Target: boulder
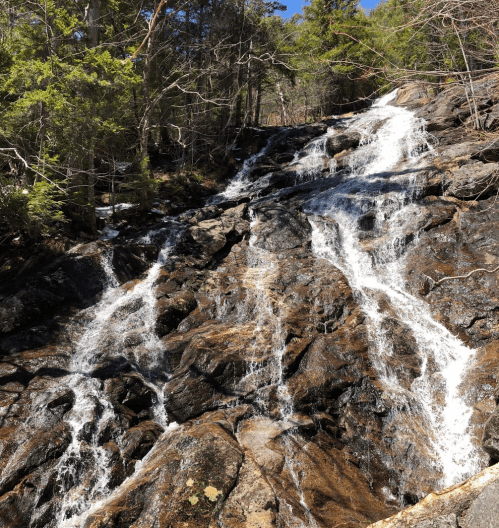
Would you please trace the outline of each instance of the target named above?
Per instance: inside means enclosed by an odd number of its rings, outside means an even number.
[[[446,191],[447,195],[462,199],[475,199],[479,197],[484,198],[495,192],[499,189],[499,163],[489,163],[485,164],[479,161],[473,161],[462,166],[452,173],[450,180],[450,184]]]
[[[151,520],[160,527],[189,525],[198,528],[207,528],[218,518],[220,509],[231,492],[234,488],[243,463],[244,456],[242,450],[231,436],[222,427],[215,423],[187,424],[178,429],[169,431],[161,437],[137,471],[111,496],[103,501],[87,514],[82,528],[127,528],[132,525],[138,528],[145,528],[151,526]],[[260,505],[261,510],[268,508],[267,501]],[[265,495],[261,498],[266,501]]]
[[[413,83],[404,86],[398,90],[394,104],[397,106],[403,106],[411,109],[415,109],[424,106],[430,102],[430,97],[429,88],[422,83]]]
[[[153,447],[159,437],[164,431],[163,427],[152,421],[145,421],[140,424],[129,429],[123,437],[122,442],[122,448],[121,453],[124,459],[128,459],[141,460]]]
[[[24,477],[50,460],[56,458],[62,454],[68,446],[71,439],[71,434],[69,425],[63,422],[56,427],[50,430],[43,430],[39,431],[31,438],[27,440],[18,447],[7,461],[2,471],[0,481],[0,496],[13,489],[19,482]]]
[[[372,528],[453,528],[457,526],[456,518],[459,518],[459,526],[467,528],[494,528],[498,526],[497,507],[497,497],[499,482],[499,465],[484,469],[484,470],[460,484],[435,493],[431,493],[417,504],[396,514],[392,517],[372,524]]]
[[[182,291],[171,298],[158,301],[157,308],[158,315],[156,319],[156,325],[155,327],[157,335],[161,338],[176,328],[182,320],[186,318],[196,307],[196,300],[192,292],[186,291]]]
[[[249,229],[249,222],[244,219],[247,206],[244,203],[236,207],[227,209],[220,217],[201,221],[189,229],[191,236],[194,240],[201,248],[204,253],[209,256],[213,255],[222,249],[228,241],[237,239],[243,236]]]
[[[357,132],[351,132],[349,133],[344,133],[332,135],[327,138],[326,148],[327,152],[330,156],[334,156],[339,153],[352,148],[356,148],[360,144],[361,138],[361,134]]]
[[[496,481],[485,487],[467,510],[464,516],[464,521],[460,524],[465,528],[499,528],[499,502],[497,498],[499,495],[499,482]]]

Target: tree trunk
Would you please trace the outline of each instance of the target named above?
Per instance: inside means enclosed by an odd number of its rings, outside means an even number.
[[[88,190],[87,196],[89,207],[89,218],[91,226],[95,227],[96,223],[95,210],[95,169],[94,165],[95,153],[95,143],[93,135],[92,126],[93,120],[95,116],[95,110],[92,106],[90,113],[89,139],[90,141],[88,152],[88,182],[87,180]],[[90,48],[96,48],[99,43],[99,28],[98,24],[100,17],[100,8],[101,0],[90,0],[86,10],[86,18],[88,27]]]
[[[247,87],[247,107],[248,125],[252,126],[253,120],[253,87],[252,82],[253,84],[251,65],[251,56],[253,48],[253,43],[251,40],[250,44],[247,75],[248,76]]]
[[[99,43],[99,27],[98,23],[100,18],[100,8],[101,0],[90,0],[85,12],[88,27],[89,29],[89,35],[90,47],[93,48],[97,47]]]
[[[282,121],[281,125],[286,125],[288,121],[288,117],[286,107],[284,93],[283,93],[281,84],[279,81],[276,83],[277,91],[278,95],[281,106]]]
[[[140,178],[139,199],[141,208],[145,208],[149,199],[149,188],[150,170],[148,154],[149,137],[151,125],[151,120],[155,105],[152,100],[151,95],[152,65],[152,61],[155,45],[155,38],[157,33],[157,29],[150,26],[156,22],[154,16],[149,23],[149,37],[143,62],[142,86],[144,102],[144,109],[139,128],[139,144],[140,158],[139,162]],[[155,11],[158,9],[155,5]]]
[[[262,88],[261,84],[261,80],[259,78],[257,86],[256,104],[255,113],[254,125],[257,127],[259,126],[260,122],[261,104]]]

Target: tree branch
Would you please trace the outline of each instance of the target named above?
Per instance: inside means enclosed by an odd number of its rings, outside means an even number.
[[[491,270],[488,270],[484,268],[475,269],[466,275],[460,276],[449,277],[445,277],[437,281],[435,281],[429,277],[432,281],[433,282],[433,286],[437,286],[444,282],[452,280],[463,280],[467,279],[473,275],[474,274],[480,272],[484,272],[490,274],[494,273],[498,271],[499,271],[499,266]]]
[[[47,181],[52,185],[65,194],[66,194],[66,191],[42,173],[30,166],[27,162],[19,153],[16,148],[0,148],[0,153],[5,151],[9,151],[14,153],[16,158],[17,158],[22,162],[26,169],[28,169],[32,171]]]

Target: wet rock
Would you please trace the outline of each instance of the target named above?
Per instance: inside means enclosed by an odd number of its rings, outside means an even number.
[[[167,280],[159,284],[155,289],[155,295],[158,299],[162,297],[168,297],[175,293],[179,288],[179,284],[175,281]]]
[[[200,222],[189,230],[192,237],[207,255],[212,255],[223,249],[226,245],[228,241],[241,237],[249,230],[249,223],[244,218],[244,214],[247,206],[243,204],[240,206],[226,210],[222,216],[216,219],[206,220]]]
[[[109,487],[114,488],[122,483],[126,477],[126,468],[119,449],[115,441],[111,440],[102,446],[108,460],[109,472]]]
[[[396,514],[392,517],[373,524],[373,528],[397,528],[432,527],[445,528],[458,526],[466,528],[476,528],[495,527],[497,519],[497,502],[495,498],[497,494],[499,473],[499,466],[483,469],[483,471],[461,483],[436,493],[431,493],[417,504]]]
[[[347,134],[339,134],[333,135],[328,137],[326,145],[327,151],[330,156],[334,156],[339,153],[348,149],[355,148],[359,145],[361,138],[361,134],[356,132],[352,132]]]
[[[0,499],[0,519],[6,526],[21,527],[29,526],[35,528],[42,527],[52,522],[57,510],[56,503],[52,498],[57,491],[57,476],[55,470],[55,465],[56,461],[51,461],[38,467],[35,471],[25,478],[10,492],[4,495]]]
[[[257,225],[253,228],[252,233],[255,238],[254,245],[262,249],[273,251],[291,249],[303,245],[308,237],[311,229],[307,220],[298,214],[294,214],[285,207],[283,205],[269,202],[263,204],[254,210],[257,221]]]
[[[266,163],[259,164],[253,168],[252,168],[247,177],[251,181],[255,181],[263,176],[280,169],[279,164],[272,162],[265,164]]]
[[[407,264],[408,276],[413,283],[414,292],[418,289],[418,283],[428,277],[434,282],[444,277],[463,276],[477,268],[494,269],[499,263],[499,241],[492,226],[499,222],[499,211],[494,202],[494,197],[476,203],[464,203],[456,201],[457,210],[451,221],[442,223],[423,234],[418,244],[410,253]],[[465,279],[450,280],[428,289],[428,300],[440,315],[443,322],[453,328],[453,331],[467,334],[466,340],[472,339],[476,346],[480,346],[495,335],[497,325],[495,311],[499,296],[496,274],[476,273]]]
[[[117,278],[120,283],[124,283],[134,279],[146,271],[150,266],[152,262],[155,262],[159,253],[159,248],[154,245],[144,245],[133,244],[125,246],[119,246],[113,249],[113,269]]]
[[[241,379],[246,371],[252,358],[244,358],[250,340],[249,329],[231,329],[224,325],[214,336],[210,330],[202,332],[193,330],[194,338],[189,340],[189,333],[184,336],[188,344],[182,352],[180,361],[171,380],[166,384],[169,395],[165,408],[176,421],[182,422],[208,411],[216,409],[224,399],[230,398],[234,391],[234,383]],[[226,342],[233,342],[231,349],[227,351]]]
[[[277,526],[358,527],[387,516],[438,488],[442,476],[424,418],[409,411],[420,406],[414,395],[424,364],[417,335],[394,308],[390,295],[399,295],[407,304],[422,294],[440,322],[478,350],[472,370],[462,387],[474,410],[471,427],[478,438],[485,427],[484,445],[494,459],[497,452],[494,415],[489,421],[499,365],[499,288],[496,274],[473,275],[469,280],[437,283],[439,278],[499,264],[499,210],[492,197],[451,195],[462,174],[471,182],[478,172],[495,166],[499,153],[491,141],[473,141],[460,122],[469,118],[460,88],[431,99],[419,84],[399,92],[397,104],[408,105],[429,118],[439,145],[420,159],[422,165],[415,171],[404,162],[391,174],[372,183],[373,197],[345,170],[312,182],[298,184],[292,167],[282,167],[299,148],[326,131],[327,125],[293,127],[273,139],[253,174],[245,204],[230,201],[190,211],[152,231],[138,233],[133,241],[113,245],[112,264],[122,285],[109,295],[120,307],[101,311],[103,329],[84,375],[71,357],[94,312],[89,310],[67,319],[62,307],[83,307],[96,302],[107,278],[101,263],[112,247],[98,242],[80,246],[64,259],[88,263],[90,285],[75,285],[80,293],[66,294],[73,276],[57,266],[29,279],[33,284],[49,275],[45,290],[57,298],[42,302],[40,315],[28,320],[19,287],[2,290],[3,319],[9,335],[0,342],[5,354],[0,367],[0,467],[4,493],[0,498],[0,519],[9,527],[45,528],[57,518],[62,494],[55,467],[68,445],[68,423],[79,423],[80,455],[71,467],[78,479],[64,481],[75,508],[88,493],[95,505],[77,522],[86,527],[214,526],[255,528]],[[379,284],[354,293],[343,272],[326,260],[313,255],[310,242],[325,238],[322,250],[334,254],[340,268],[347,270],[344,226],[325,216],[304,216],[322,203],[326,212],[337,187],[345,185],[340,207],[360,223],[359,259],[372,259],[380,273],[390,273],[396,258],[406,266],[394,294]],[[421,501],[424,510],[393,527],[464,526],[468,508],[481,492],[474,489],[448,501],[450,490]],[[172,233],[181,233],[177,245],[144,298],[133,297],[142,276]],[[339,167],[347,167],[361,136],[347,132],[350,117],[331,122],[341,132],[329,139]],[[98,450],[110,494],[101,501],[93,475],[94,449]],[[183,425],[164,430],[155,423],[160,389],[167,418]],[[434,360],[425,362],[430,390],[444,389]],[[21,352],[23,328],[45,336],[36,347]],[[74,375],[92,388],[83,405],[75,405]],[[42,330],[32,326],[50,303],[58,318]],[[481,119],[493,114],[494,96],[486,92],[479,100]],[[263,146],[275,130],[249,137],[248,151]],[[398,203],[398,190],[409,184],[415,188]],[[387,121],[371,124],[373,133]],[[381,361],[376,346],[387,350]],[[58,347],[46,345],[51,334]]]
[[[178,526],[184,523],[198,527],[208,527],[218,516],[219,510],[236,483],[243,461],[243,453],[232,437],[219,426],[215,424],[206,423],[198,425],[184,426],[165,435],[160,439],[140,468],[127,482],[126,489],[121,488],[111,497],[103,501],[100,507],[89,515],[83,525],[86,528],[114,527],[125,528],[132,524],[138,528],[149,526],[152,518],[162,526]]]
[[[48,461],[61,455],[69,444],[71,437],[70,429],[67,424],[61,423],[51,431],[39,431],[35,436],[18,447],[9,459],[7,463],[3,468],[0,479],[0,496],[11,490],[25,476]]]
[[[499,407],[496,408],[488,420],[485,426],[483,439],[482,441],[482,445],[485,451],[497,462],[499,461]]]
[[[286,169],[270,173],[260,178],[255,182],[247,187],[247,192],[253,197],[262,197],[276,191],[287,187],[294,181],[295,175],[294,171]]]
[[[159,337],[161,337],[167,334],[176,328],[182,320],[186,318],[196,307],[196,299],[192,293],[184,291],[166,300],[160,300],[157,305],[158,315],[156,322],[156,331]]]
[[[152,405],[153,395],[153,391],[148,387],[144,383],[136,374],[131,373],[118,376],[114,378],[106,380],[104,384],[104,389],[105,393],[114,404],[121,404],[130,410],[137,414],[147,409]]]
[[[326,526],[341,522],[348,526],[351,521],[351,507],[355,510],[360,522],[370,522],[382,515],[386,510],[378,499],[372,495],[367,484],[359,470],[354,466],[324,438],[319,434],[315,441],[309,441],[299,433],[299,427],[294,428],[292,419],[287,423],[273,422],[264,418],[256,418],[243,423],[237,436],[239,441],[252,456],[279,496],[279,522],[291,527],[297,523],[310,524],[310,513],[316,521]],[[310,512],[303,509],[303,502],[310,506]]]
[[[105,244],[99,242],[77,246],[41,271],[18,287],[17,292],[0,299],[0,335],[16,332],[39,323],[58,313],[64,313],[71,304],[81,307],[93,300],[100,293],[107,282],[101,258],[108,249]],[[136,277],[145,271],[156,257],[158,251],[156,247],[131,245],[124,247],[116,247],[113,252],[116,265],[116,275],[123,282]],[[16,283],[7,286],[15,289]]]
[[[290,151],[285,153],[279,154],[276,157],[276,162],[279,164],[286,164],[290,162],[294,159],[294,153]]]
[[[315,138],[326,133],[329,122],[323,122],[310,125],[303,125],[289,128],[282,136],[276,137],[267,150],[267,157],[274,160],[278,163],[282,163],[278,157],[284,153],[289,157],[290,154],[302,149],[305,145]]]
[[[141,460],[152,448],[159,437],[164,431],[163,427],[152,421],[145,421],[138,425],[129,429],[123,437],[122,442],[122,456],[127,459]]]
[[[250,456],[246,456],[238,476],[236,487],[232,491],[226,501],[219,521],[221,526],[229,528],[249,528],[253,527],[270,528],[276,525],[276,513],[278,509],[277,500],[272,488],[258,466]]]

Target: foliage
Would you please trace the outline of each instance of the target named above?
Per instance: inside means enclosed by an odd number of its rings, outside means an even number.
[[[17,189],[5,178],[0,178],[0,224],[4,230],[8,233],[16,234],[21,231],[29,228],[29,220],[27,206],[28,201],[26,193],[21,189]]]
[[[27,189],[19,189],[6,183],[7,179],[3,178],[0,184],[0,220],[9,233],[15,234],[25,232],[32,236],[48,235],[54,232],[54,223],[67,221],[61,209],[64,203],[61,197],[61,192],[45,181],[35,183],[29,192]]]
[[[64,194],[64,207],[72,210],[69,216],[82,215],[92,224],[96,194],[133,192],[142,206],[147,207],[158,185],[151,170],[150,154],[155,148],[182,162],[178,165],[196,166],[221,162],[234,139],[234,127],[257,121],[254,102],[264,88],[264,78],[274,69],[284,68],[277,42],[272,42],[272,13],[283,6],[277,2],[262,0],[197,0],[188,3],[178,0],[167,2],[158,10],[159,0],[146,0],[140,4],[126,0],[95,0],[91,2],[60,0],[23,3],[16,0],[0,0],[0,112],[0,155],[10,168],[7,185],[28,189],[31,197],[37,197],[27,212],[31,222],[19,221],[18,225],[27,227],[30,222],[43,226],[61,210],[63,200],[52,196],[39,180],[50,174],[45,183]],[[121,163],[133,167],[124,174],[114,168]],[[9,203],[18,195],[9,193]]]
[[[31,229],[36,233],[47,235],[51,233],[52,229],[52,224],[56,222],[65,222],[66,220],[61,209],[64,202],[61,198],[61,192],[45,181],[36,182],[28,195],[27,206],[27,212],[31,225]]]

